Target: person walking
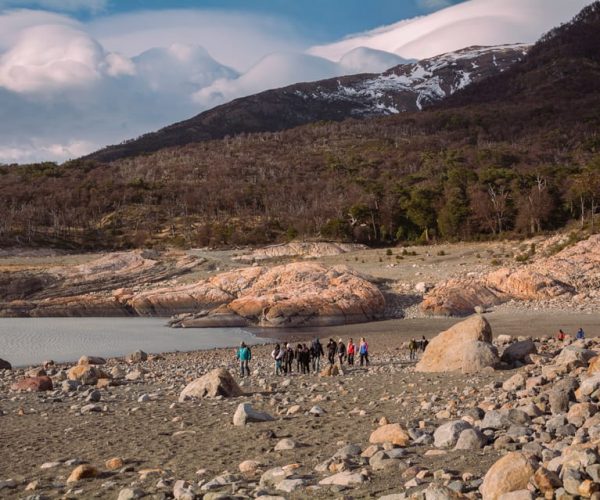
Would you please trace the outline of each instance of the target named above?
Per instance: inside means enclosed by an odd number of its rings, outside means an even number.
[[[294,357],[294,351],[290,344],[286,344],[286,351],[284,357],[284,370],[286,374],[291,374],[292,372],[293,363]]]
[[[318,338],[315,338],[311,345],[311,352],[312,364],[313,372],[318,373],[320,370],[320,360],[323,355],[324,357],[324,352],[323,347]]]
[[[271,356],[274,360],[275,364],[275,375],[278,376],[283,374],[282,360],[284,356],[284,350],[280,348],[280,344],[277,344],[271,354]]]
[[[343,342],[342,338],[339,338],[337,349],[338,357],[340,366],[341,368],[346,357],[346,347],[344,343]]]
[[[355,365],[354,364],[354,359],[356,348],[352,338],[350,338],[348,342],[347,349],[346,348],[348,364],[351,366]]]
[[[301,359],[301,363],[302,373],[305,374],[310,374],[310,350],[306,344],[302,344]]]
[[[241,342],[240,346],[237,351],[236,356],[239,362],[240,366],[240,373],[242,378],[246,376],[250,377],[249,362],[251,359],[251,351],[249,347],[244,343],[246,342]]]
[[[410,361],[416,360],[417,344],[415,338],[411,339],[408,346],[409,352],[409,357]]]
[[[359,344],[359,348],[360,366],[363,366],[363,363],[366,363],[366,366],[369,366],[370,362],[369,361],[369,355],[368,344],[365,338],[361,337]]]
[[[337,345],[335,341],[331,338],[330,338],[328,343],[326,347],[327,349],[327,355],[330,366],[335,364],[335,357],[337,350]]]
[[[302,344],[298,343],[294,352],[294,354],[296,361],[297,372],[301,374],[302,368],[302,357],[303,348]]]
[[[426,349],[429,343],[427,339],[423,336],[422,337],[421,342],[421,346],[420,346],[422,351],[424,352]]]

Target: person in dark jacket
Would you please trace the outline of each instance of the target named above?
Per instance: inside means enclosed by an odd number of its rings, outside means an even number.
[[[302,356],[303,348],[302,344],[298,343],[295,349],[294,354],[296,361],[297,372],[301,374],[302,368]]]
[[[290,344],[286,344],[286,351],[284,357],[284,370],[286,374],[291,374],[292,372],[293,363],[294,357],[294,351]]]
[[[331,338],[330,338],[328,343],[326,347],[328,360],[330,365],[334,365],[335,363],[335,358],[337,350],[337,345],[335,341]]]
[[[337,351],[340,367],[342,366],[346,357],[346,347],[341,338],[338,340]]]
[[[306,344],[302,344],[301,357],[301,365],[302,373],[305,374],[309,374],[310,372],[310,350]]]
[[[312,367],[314,372],[317,373],[320,371],[320,360],[323,355],[324,357],[324,352],[323,347],[318,338],[315,338],[311,345],[311,353],[310,353],[312,360]]]

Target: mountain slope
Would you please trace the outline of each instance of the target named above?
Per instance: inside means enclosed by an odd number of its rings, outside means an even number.
[[[494,47],[474,47],[409,64],[397,66],[381,74],[368,74],[348,76],[309,83],[302,83],[238,99],[200,114],[195,117],[119,145],[110,146],[92,154],[86,158],[102,161],[111,161],[120,158],[149,153],[164,148],[232,136],[242,133],[269,132],[282,130],[317,121],[338,121],[352,117],[375,117],[420,109],[424,106],[440,100],[471,83],[501,73],[523,57],[528,47],[524,45],[511,45]]]

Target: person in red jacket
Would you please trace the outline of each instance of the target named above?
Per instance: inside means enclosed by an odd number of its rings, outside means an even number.
[[[356,347],[354,343],[352,338],[350,338],[347,347],[347,358],[349,366],[354,364],[354,358],[356,350]]]

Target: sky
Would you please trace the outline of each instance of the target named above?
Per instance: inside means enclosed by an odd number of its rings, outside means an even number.
[[[61,162],[168,125],[235,98],[294,83],[364,72],[379,72],[402,63],[474,45],[533,42],[554,25],[567,21],[592,0],[167,0],[0,0],[0,151],[0,163],[21,163],[48,160]]]

